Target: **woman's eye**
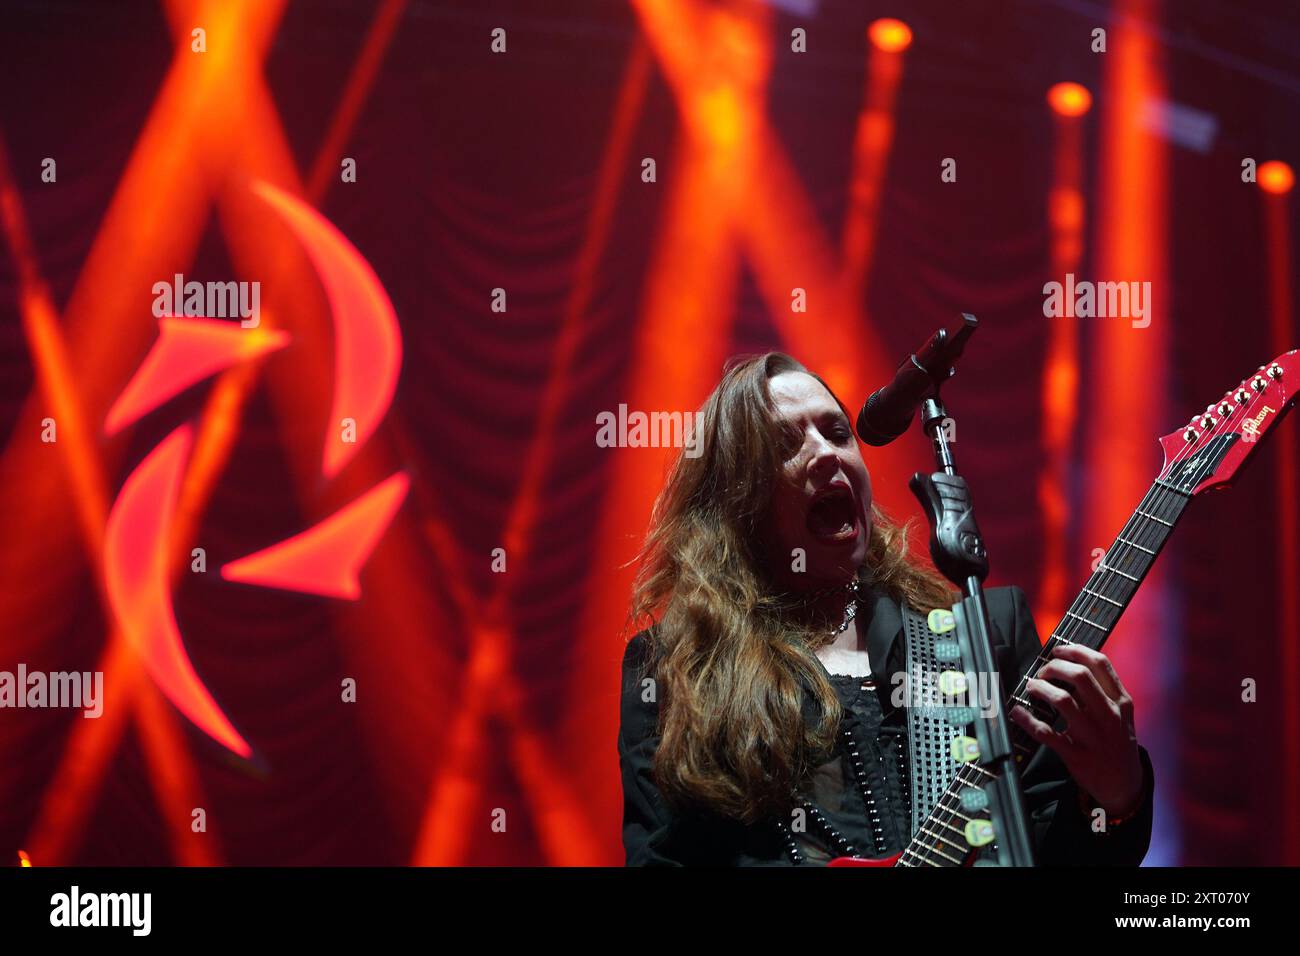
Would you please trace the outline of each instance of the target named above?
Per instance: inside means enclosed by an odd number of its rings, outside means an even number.
[[[802,448],[803,444],[802,435],[793,430],[783,430],[781,434],[780,443],[780,453],[783,460],[787,461],[795,457]]]

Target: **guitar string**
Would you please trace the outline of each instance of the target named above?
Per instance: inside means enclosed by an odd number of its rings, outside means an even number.
[[[1180,509],[1176,507],[1170,510],[1170,504],[1182,499],[1181,503],[1184,507],[1189,497],[1178,491],[1170,492],[1158,483],[1159,477],[1117,537],[1117,543],[1121,546],[1132,547],[1136,545],[1138,549],[1147,552],[1159,550],[1143,547],[1147,545],[1156,544],[1159,534],[1153,539],[1147,535],[1156,523],[1148,521],[1147,525],[1134,531],[1129,528],[1140,518],[1145,518],[1146,514],[1158,513],[1160,518],[1176,518]],[[1071,615],[1075,613],[1075,608],[1087,603],[1085,596],[1092,588],[1085,586],[1085,590],[1076,598],[1067,614],[1030,667],[1029,671],[1012,694],[1013,698],[1023,698],[1025,686],[1045,661],[1042,654],[1053,649],[1053,642],[1071,641],[1086,624]],[[977,790],[983,790],[969,779],[969,774],[964,774],[959,771],[954,782],[945,792],[931,817],[926,823],[934,822],[965,837],[964,831],[955,826],[952,816],[968,822],[972,819],[958,812],[955,807],[946,804],[948,797],[957,797],[960,804],[959,792],[953,792],[956,785],[961,784],[963,788],[970,786]],[[930,858],[935,853],[951,864],[959,864],[963,861],[944,852],[937,846],[925,844],[923,855],[910,845],[900,856],[899,864],[907,865],[906,860],[909,851],[921,858],[921,862],[936,866],[945,865]],[[1115,568],[1105,568],[1105,557],[1098,569],[1089,579],[1088,585],[1097,585],[1095,593],[1102,594],[1106,591],[1104,576],[1100,581],[1094,580],[1105,570],[1119,570]],[[1186,460],[1198,443],[1193,443],[1180,450],[1169,467],[1161,472],[1162,476],[1174,467]],[[951,844],[951,840],[933,832],[923,825],[918,832],[937,840]],[[1231,424],[1239,412],[1249,408],[1253,403],[1253,398],[1250,403],[1236,408],[1233,415],[1225,419],[1225,424]],[[1013,739],[1013,748],[1031,753],[1030,748],[1018,745]],[[1203,478],[1205,473],[1199,474],[1190,487],[1194,488]],[[961,850],[953,846],[963,857],[969,854],[969,849]],[[1121,563],[1125,560],[1122,556],[1117,556],[1113,559],[1116,564]],[[1143,506],[1148,506],[1148,499],[1152,499],[1149,512]],[[1154,563],[1154,552],[1146,570]],[[1107,631],[1119,620],[1117,615]],[[946,812],[951,819],[945,820],[941,817]],[[1121,596],[1112,591],[1107,597]],[[1210,432],[1213,436],[1218,429],[1212,428]],[[1209,447],[1207,441],[1203,447]],[[978,765],[966,765],[970,767]]]
[[[973,818],[959,812],[961,790],[968,788],[982,791],[971,776],[986,771],[974,764],[965,764],[958,772],[927,820],[927,824],[932,822],[961,835],[964,841],[964,830],[954,824],[954,817],[969,823]],[[936,854],[953,865],[958,865],[964,860],[951,856],[928,842],[917,847],[910,845],[900,857],[900,864],[911,865],[904,862],[909,855],[919,857],[923,863],[935,866],[946,865],[928,858]],[[1013,692],[1012,697],[1023,697],[1025,684],[1045,661],[1041,651],[1031,666],[1029,672]],[[965,849],[952,845],[953,841],[922,826],[917,832],[936,840],[942,840],[952,849],[964,856],[970,852],[969,848]],[[1068,627],[1080,629],[1084,626],[1068,616],[1080,602],[1077,597],[1066,616],[1053,634],[1053,639]],[[1139,516],[1135,512],[1119,535],[1124,538],[1130,527]],[[1156,493],[1154,488],[1149,489],[1141,504],[1145,505]],[[1061,633],[1059,635],[1069,641],[1074,635]],[[956,797],[957,805],[951,805],[946,801]],[[1048,650],[1052,647],[1050,638],[1043,650]],[[944,813],[949,814],[949,820],[941,818]],[[914,837],[913,843],[919,843],[918,839]],[[1013,733],[1013,748],[1016,743]],[[1167,498],[1161,504],[1167,503]]]
[[[1180,450],[1161,472],[1115,540],[1118,545],[1150,554],[1143,576],[1153,566],[1160,549],[1145,547],[1154,544],[1163,545],[1159,538],[1167,539],[1174,523],[1191,499],[1193,492],[1183,492],[1165,484],[1162,479],[1179,465],[1202,451],[1223,434],[1235,431],[1237,424],[1250,414],[1256,402],[1264,398],[1264,391],[1256,392],[1252,388],[1249,400],[1241,404],[1234,403],[1233,412],[1210,427],[1206,442],[1192,441]],[[925,825],[934,822],[961,835],[964,841],[965,832],[954,825],[953,817],[969,822],[974,819],[958,812],[956,807],[946,805],[945,801],[954,796],[960,806],[960,792],[968,787],[983,791],[974,781],[961,779],[967,767],[994,776],[976,764],[965,764],[959,770],[932,812],[918,830],[957,852],[961,859],[943,852],[938,846],[923,844],[917,847],[920,838],[916,835],[901,853],[896,865],[915,865],[906,861],[909,854],[919,858],[922,864],[939,867],[947,865],[961,865],[972,849],[968,846],[964,849],[954,845],[951,839],[928,831]],[[1048,659],[1042,655],[1054,648],[1054,643],[1083,643],[1088,646],[1087,641],[1075,641],[1076,632],[1087,626],[1073,615],[1076,606],[1086,602],[1084,595],[1090,592],[1089,586],[1101,571],[1118,571],[1104,565],[1111,552],[1104,554],[1098,570],[1088,580],[1088,584],[1075,600],[1020,682],[1012,696],[1021,698],[1028,681]],[[1189,487],[1194,490],[1218,463],[1208,462],[1194,473],[1195,479]],[[1104,634],[1108,636],[1138,589],[1133,588],[1111,623],[1105,627]],[[1163,522],[1168,529],[1139,544],[1133,539],[1145,535]],[[1139,519],[1146,521],[1147,525],[1131,535],[1129,527]],[[1107,582],[1103,577],[1094,596],[1103,593]],[[948,862],[943,863],[936,862],[929,856],[936,853]],[[1236,390],[1228,390],[1223,401],[1229,401]],[[1040,744],[1032,748],[1020,746],[1022,751],[1033,753]],[[1012,733],[1013,750],[1017,749],[1016,734]],[[948,820],[937,819],[944,813],[951,815]],[[1159,519],[1152,521],[1150,517],[1152,513],[1157,513]],[[1146,507],[1149,498],[1153,499],[1149,511]],[[1244,378],[1238,389],[1247,387]],[[1113,593],[1105,596],[1113,598],[1121,595]],[[1197,416],[1188,427],[1194,426]],[[1072,626],[1071,633],[1063,633]],[[1171,504],[1177,506],[1167,511]],[[1117,562],[1125,559],[1117,557]]]
[[[963,790],[967,787],[977,790],[983,790],[971,779],[972,775],[981,771],[975,769],[978,765],[967,764],[962,767],[940,800],[927,823],[934,822],[943,827],[964,836],[964,832],[954,824],[954,818],[970,822],[973,818],[959,812],[956,806],[949,805],[947,801],[951,798],[955,798],[960,806],[960,790],[956,789],[959,784]],[[909,854],[920,857],[922,862],[940,866],[945,865],[926,858],[936,853],[942,858],[956,864],[963,862],[947,854],[937,847],[928,843],[922,845],[924,855],[917,849],[910,845],[900,858],[900,863],[904,862]],[[1065,616],[1053,636],[1059,632],[1063,632],[1072,625],[1076,628],[1083,627],[1069,616]],[[1036,672],[1037,668],[1044,662],[1040,654],[1031,665],[1029,673],[1023,683]],[[946,839],[934,832],[923,825],[918,832],[934,839]],[[1130,518],[1124,530],[1120,532],[1120,537],[1124,537],[1128,530],[1128,526],[1133,524],[1137,516],[1136,512]],[[1018,685],[1012,697],[1018,697],[1023,695],[1024,687]],[[1143,504],[1147,504],[1147,499],[1153,497],[1155,489],[1150,489],[1143,500]],[[969,851],[953,846],[951,848],[958,851],[964,857]],[[1080,603],[1077,598],[1071,606],[1071,611]],[[943,819],[943,813],[950,815],[948,820]],[[1068,635],[1060,634],[1064,637],[1068,640]],[[1138,510],[1143,510],[1140,504]]]

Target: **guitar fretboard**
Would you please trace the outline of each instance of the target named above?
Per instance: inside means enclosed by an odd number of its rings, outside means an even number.
[[[1157,479],[1098,565],[1011,695],[1008,703],[1025,705],[1038,717],[1050,723],[1053,717],[1025,696],[1026,684],[1048,660],[1055,646],[1073,643],[1100,650],[1146,577],[1191,497],[1187,492],[1163,479]],[[981,819],[981,813],[963,809],[963,794],[981,791],[994,775],[976,763],[964,763],[898,860],[897,866],[962,866],[972,851],[965,838],[967,824]],[[1022,766],[1040,746],[1014,723],[1010,727],[1013,752]],[[979,799],[966,805],[987,805]]]

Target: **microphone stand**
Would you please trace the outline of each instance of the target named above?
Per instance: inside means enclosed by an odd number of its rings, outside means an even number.
[[[972,709],[978,750],[977,764],[994,776],[982,787],[988,796],[992,831],[978,845],[995,839],[996,862],[979,861],[982,865],[1035,866],[1033,851],[1026,822],[1026,810],[1004,710],[1002,690],[993,658],[990,627],[982,586],[989,569],[988,557],[975,520],[968,484],[956,472],[945,424],[951,420],[939,396],[940,384],[956,372],[950,367],[932,372],[934,394],[922,403],[922,429],[931,437],[939,471],[926,475],[915,473],[908,485],[927,513],[931,526],[930,552],[938,569],[963,592],[964,598],[952,607],[956,636],[965,670],[976,675],[988,675],[993,698],[991,716],[981,716],[983,708]]]

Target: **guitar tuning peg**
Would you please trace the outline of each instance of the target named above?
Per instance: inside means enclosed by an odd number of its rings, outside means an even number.
[[[1271,378],[1275,380],[1280,380],[1283,374],[1283,370],[1281,366],[1276,363],[1272,363],[1268,368],[1266,374]]]

